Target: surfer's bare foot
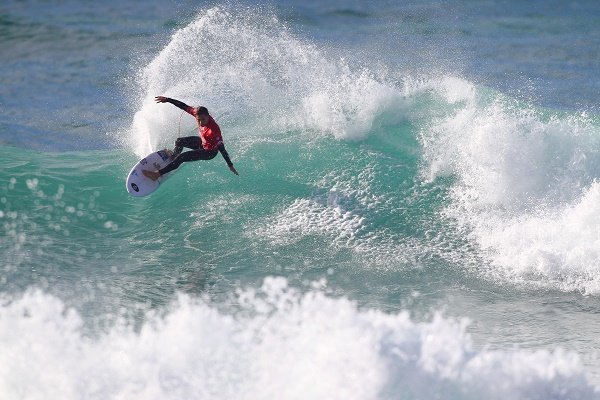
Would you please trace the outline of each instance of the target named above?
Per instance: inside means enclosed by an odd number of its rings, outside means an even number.
[[[160,177],[160,173],[157,171],[144,170],[142,171],[144,175],[145,176],[154,181],[155,181]]]

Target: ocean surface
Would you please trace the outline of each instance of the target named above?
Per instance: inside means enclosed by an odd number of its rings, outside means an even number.
[[[0,10],[0,399],[600,399],[600,3],[594,0],[574,1],[323,1],[211,2],[107,0],[103,2],[2,0]],[[153,103],[157,94],[208,107],[222,129],[227,149],[241,176],[232,175],[222,158],[186,164],[148,198],[129,197],[124,182],[131,167],[148,152],[172,146],[177,137],[197,134],[194,119],[172,105]]]

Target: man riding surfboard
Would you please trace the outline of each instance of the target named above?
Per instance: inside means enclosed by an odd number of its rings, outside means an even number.
[[[150,179],[155,180],[161,176],[179,167],[182,163],[186,162],[202,160],[209,160],[215,157],[219,151],[227,163],[229,168],[234,174],[239,175],[234,167],[224,146],[220,128],[216,122],[209,113],[206,107],[193,107],[174,99],[162,96],[156,96],[154,100],[158,103],[170,103],[185,111],[196,118],[198,124],[199,136],[193,136],[178,138],[175,143],[175,148],[172,155],[173,161],[165,167],[157,171],[143,170],[143,174]],[[183,147],[193,149],[182,153]]]

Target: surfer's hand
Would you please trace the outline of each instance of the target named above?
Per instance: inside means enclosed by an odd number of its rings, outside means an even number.
[[[233,165],[229,166],[229,168],[231,171],[232,172],[236,175],[239,176],[239,173],[238,173]]]
[[[168,98],[163,96],[156,96],[155,99],[156,102],[159,103],[164,103],[168,101]]]

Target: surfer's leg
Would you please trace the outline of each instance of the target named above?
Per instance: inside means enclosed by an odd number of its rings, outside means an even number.
[[[196,150],[201,148],[201,140],[199,136],[189,136],[187,137],[183,137],[176,139],[173,157],[174,158],[178,157],[181,153],[184,147]]]
[[[159,171],[161,175],[163,175],[176,169],[183,163],[186,162],[202,160],[209,160],[213,158],[218,154],[218,150],[212,150],[208,151],[203,149],[189,151],[182,153],[178,156],[169,164]]]

